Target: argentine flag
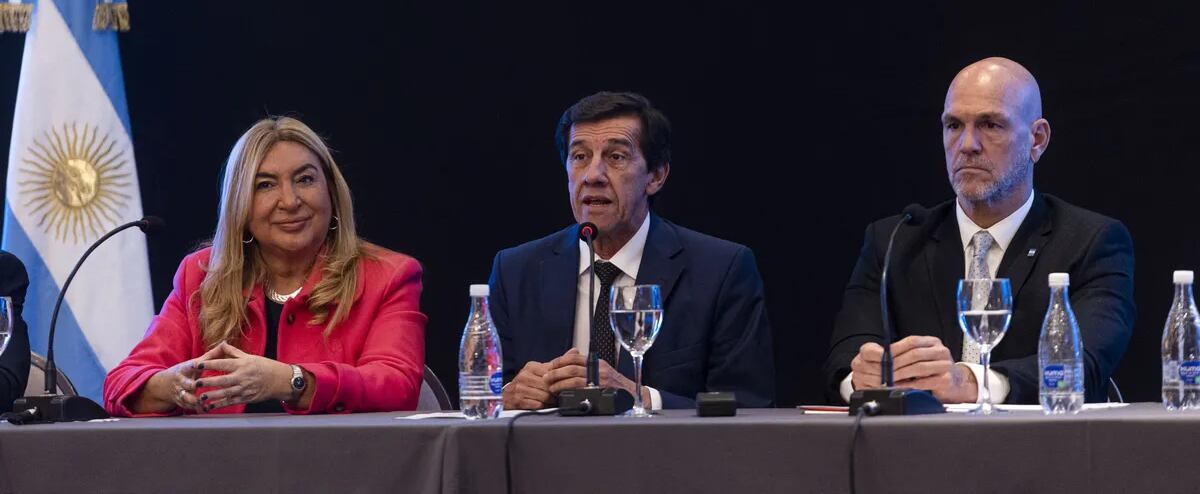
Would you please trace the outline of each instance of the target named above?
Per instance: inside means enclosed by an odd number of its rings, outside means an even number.
[[[60,287],[84,251],[108,230],[120,224],[140,219],[143,215],[116,35],[113,31],[92,31],[96,0],[37,0],[24,48],[7,169],[2,247],[23,260],[31,278],[23,315],[29,326],[32,351],[45,355],[51,313]],[[138,229],[122,232],[97,249],[77,273],[64,302],[56,328],[55,361],[82,395],[101,403],[105,371],[115,366],[141,338],[154,315],[145,237]]]

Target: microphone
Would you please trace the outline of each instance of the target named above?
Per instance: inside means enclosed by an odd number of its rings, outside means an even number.
[[[585,222],[580,225],[579,235],[580,239],[590,244],[598,232],[597,227],[593,223],[589,222]]]
[[[918,204],[910,204],[903,209],[900,219],[891,231],[885,253],[880,282],[880,304],[883,334],[883,352],[881,363],[882,388],[857,390],[851,395],[849,414],[854,416],[862,407],[868,415],[906,415],[944,413],[944,407],[929,391],[895,387],[893,378],[894,365],[891,347],[893,341],[888,294],[888,276],[895,238],[901,227],[908,224],[919,225],[925,220],[926,210]]]
[[[14,400],[13,409],[24,419],[18,422],[9,420],[14,423],[40,423],[81,421],[108,418],[108,415],[100,405],[83,396],[65,396],[57,393],[57,370],[54,358],[54,340],[57,320],[65,294],[77,272],[92,252],[108,239],[120,232],[136,226],[145,233],[152,233],[162,229],[166,224],[161,218],[154,216],[146,216],[139,220],[120,225],[103,235],[88,248],[77,262],[64,283],[55,304],[49,329],[44,386],[44,395],[27,396]]]
[[[905,207],[902,211],[902,220],[906,220],[909,225],[919,226],[923,223],[928,211],[924,207],[919,204],[913,203]]]
[[[884,258],[884,264],[882,270],[880,289],[880,302],[883,332],[885,343],[881,360],[881,371],[882,383],[889,388],[894,386],[893,378],[894,366],[892,352],[890,347],[894,339],[892,333],[888,299],[888,277],[891,257],[895,238],[901,226],[912,223],[918,225],[924,220],[924,208],[917,204],[910,204],[903,209],[900,219],[891,232]]]
[[[558,395],[559,414],[564,416],[581,415],[613,415],[617,413],[616,404],[618,397],[618,390],[600,387],[598,366],[599,360],[597,352],[589,352],[586,371],[587,380],[584,388],[562,390]],[[587,244],[590,258],[589,263],[591,271],[589,278],[589,298],[588,308],[589,322],[594,321],[595,301],[595,254],[593,243],[599,229],[592,222],[583,222],[579,229],[579,238]]]
[[[158,232],[165,228],[165,221],[161,218],[157,216],[147,216],[136,222],[138,227],[146,234],[153,234]]]

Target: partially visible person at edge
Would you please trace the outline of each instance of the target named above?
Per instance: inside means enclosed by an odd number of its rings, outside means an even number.
[[[104,407],[114,416],[146,416],[197,413],[285,412],[297,414],[412,410],[417,404],[423,372],[425,314],[420,312],[421,268],[415,259],[365,242],[356,235],[350,190],[324,142],[307,126],[294,118],[281,117],[259,120],[236,142],[226,165],[217,229],[210,246],[186,256],[174,277],[174,289],[142,340],[105,378]]]
[[[27,326],[22,314],[29,282],[27,271],[22,261],[9,252],[0,251],[0,297],[10,297],[12,305],[8,308],[12,316],[8,346],[0,356],[0,406],[5,410],[10,409],[13,401],[25,395],[31,361],[30,346]],[[42,383],[35,383],[40,387]]]

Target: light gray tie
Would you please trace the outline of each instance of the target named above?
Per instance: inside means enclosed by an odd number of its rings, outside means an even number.
[[[985,229],[974,234],[968,247],[971,260],[967,279],[992,279],[993,277],[987,263],[987,255],[995,240]],[[964,337],[962,351],[962,362],[979,364],[980,354],[980,347],[969,338]],[[972,309],[985,309],[989,294],[986,292],[974,292],[972,304]]]

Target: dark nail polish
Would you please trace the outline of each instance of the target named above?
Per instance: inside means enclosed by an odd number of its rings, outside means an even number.
[[[196,364],[196,368],[202,370],[204,369],[204,363],[198,363],[200,364]]]
[[[203,387],[203,385],[202,381],[195,381],[195,385],[197,388],[202,387]]]
[[[200,396],[201,400],[207,401],[208,399],[207,393]]]

